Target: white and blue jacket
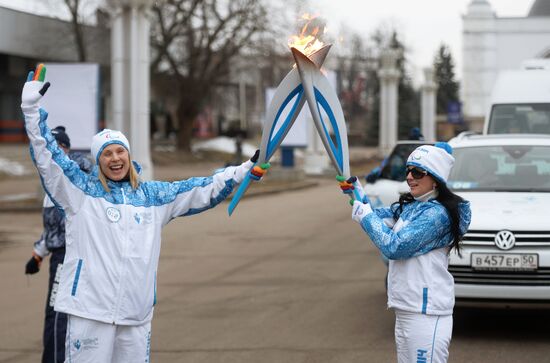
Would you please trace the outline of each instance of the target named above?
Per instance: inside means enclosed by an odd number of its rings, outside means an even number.
[[[69,159],[59,147],[46,124],[47,113],[37,107],[23,107],[25,116],[27,133],[31,143],[31,155],[39,172],[45,190],[55,204],[63,208],[65,215],[65,229],[66,253],[54,310],[102,322],[124,325],[139,325],[151,320],[156,299],[156,276],[160,251],[162,227],[175,217],[193,215],[213,207],[225,199],[232,191],[235,184],[241,182],[253,163],[249,161],[237,167],[229,167],[209,177],[195,178],[173,182],[141,182],[135,191],[128,182],[108,182],[111,192],[107,193],[96,176],[84,173],[75,162]]]
[[[40,239],[34,245],[34,252],[42,258],[46,257],[50,252],[65,248],[65,225],[63,211],[56,207],[47,194],[45,195],[43,203],[43,209],[42,213],[44,230]],[[70,159],[75,161],[84,172],[88,173],[92,171],[93,166],[86,156],[80,153],[74,152],[70,152],[68,155]]]
[[[448,271],[448,253],[453,240],[450,228],[450,218],[445,207],[433,198],[427,201],[414,201],[403,206],[403,210],[395,221],[394,212],[397,207],[375,209],[363,217],[360,223],[362,227],[368,234],[373,242],[389,260],[388,287],[388,307],[406,311],[431,315],[452,315],[454,304],[454,279]],[[460,203],[460,217],[459,226],[461,235],[466,232],[470,223],[471,215],[469,202]]]

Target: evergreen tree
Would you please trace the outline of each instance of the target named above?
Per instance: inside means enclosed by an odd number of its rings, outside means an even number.
[[[445,114],[447,111],[447,106],[449,102],[459,102],[459,83],[455,80],[454,63],[450,50],[445,44],[442,43],[434,60],[434,67],[435,73],[434,77],[437,85],[437,114]]]
[[[372,46],[371,45],[372,53],[380,55],[383,50],[389,48],[393,48],[399,50],[399,57],[397,61],[397,67],[401,74],[398,86],[398,140],[407,139],[411,128],[420,126],[420,96],[418,91],[414,88],[408,68],[408,61],[406,57],[406,46],[399,40],[399,36],[396,30],[380,27],[374,31],[371,36]],[[374,145],[378,142],[379,132],[380,109],[379,105],[380,101],[380,82],[378,74],[378,69],[372,69],[367,72],[367,90],[369,110],[368,117],[369,130],[367,134],[367,143]]]

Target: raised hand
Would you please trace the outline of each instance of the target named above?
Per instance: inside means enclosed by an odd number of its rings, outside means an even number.
[[[44,95],[50,86],[49,82],[44,83],[45,78],[46,74],[46,68],[43,64],[39,64],[35,71],[29,72],[27,79],[22,92],[22,107],[36,106],[38,102]]]

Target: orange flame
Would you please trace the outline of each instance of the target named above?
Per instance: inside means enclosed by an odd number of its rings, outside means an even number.
[[[320,28],[317,26],[310,30],[310,25],[313,20],[318,17],[315,15],[311,15],[306,13],[300,18],[305,21],[305,23],[301,30],[301,33],[298,35],[291,35],[291,36],[288,42],[289,47],[292,47],[297,49],[304,54],[308,56],[323,47],[324,43],[317,38],[318,33],[319,35]]]

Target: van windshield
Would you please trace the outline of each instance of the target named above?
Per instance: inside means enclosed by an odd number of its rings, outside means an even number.
[[[456,190],[481,191],[507,191],[514,192],[531,191],[550,192],[550,146],[513,145],[504,146],[486,146],[459,148],[455,148],[453,152],[455,163],[449,177],[448,184],[451,189]]]
[[[525,133],[546,134],[550,134],[550,103],[535,103],[531,104],[497,104],[492,107],[489,123],[488,134],[494,134]]]

